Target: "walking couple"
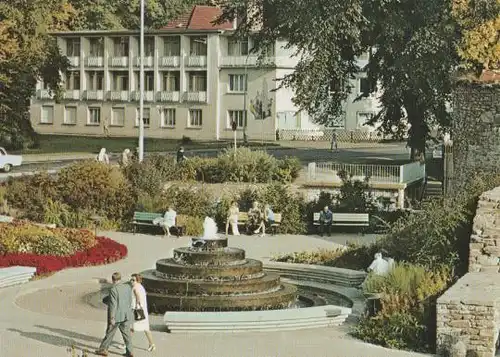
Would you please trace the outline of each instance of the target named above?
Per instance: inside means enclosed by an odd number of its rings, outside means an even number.
[[[133,357],[132,332],[139,331],[144,331],[149,343],[148,351],[154,351],[155,347],[150,329],[146,296],[146,292],[142,284],[142,276],[139,274],[133,274],[129,282],[122,283],[119,271],[112,274],[112,285],[109,295],[102,300],[108,306],[107,317],[107,325],[106,334],[99,348],[94,354],[102,356],[108,356],[108,349],[112,342],[117,329],[120,330],[125,346],[125,352],[124,356]]]

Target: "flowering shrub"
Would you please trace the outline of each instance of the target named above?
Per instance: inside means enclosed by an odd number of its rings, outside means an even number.
[[[73,267],[90,266],[106,264],[119,260],[125,257],[128,252],[126,246],[105,237],[95,237],[97,244],[90,248],[83,251],[79,251],[70,256],[43,255],[39,255],[31,253],[16,253],[0,255],[0,267],[16,266],[14,265],[37,267],[37,275],[56,272],[65,268]]]
[[[0,254],[21,253],[31,253],[41,255],[68,256],[73,254],[78,251],[89,249],[97,244],[94,234],[87,230],[51,228],[38,226],[26,221],[15,221],[12,223],[0,223]]]

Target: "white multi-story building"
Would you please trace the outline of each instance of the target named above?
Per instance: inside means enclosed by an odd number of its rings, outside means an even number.
[[[247,120],[247,134],[250,139],[274,140],[276,129],[309,129],[314,127],[306,113],[298,111],[292,102],[293,92],[285,88],[275,90],[278,86],[276,80],[293,71],[297,61],[284,46],[284,42],[278,42],[266,52],[264,61],[258,63],[257,55],[251,54],[252,40],[237,40],[233,39],[234,27],[232,23],[213,25],[212,21],[219,16],[220,10],[214,7],[195,6],[189,15],[172,22],[162,29],[147,32],[145,36],[144,117],[146,136],[160,138],[224,139],[232,137],[231,122],[236,121],[240,134]],[[139,104],[139,72],[140,56],[138,31],[84,31],[54,34],[63,54],[68,57],[71,67],[63,75],[65,92],[61,101],[56,103],[44,83],[38,83],[36,94],[31,106],[31,120],[36,131],[42,134],[136,136],[138,132]],[[351,99],[346,107],[347,114],[338,125],[347,129],[360,128],[368,116],[373,114],[373,97],[353,104]],[[364,82],[361,77],[354,84],[353,100],[357,96]]]

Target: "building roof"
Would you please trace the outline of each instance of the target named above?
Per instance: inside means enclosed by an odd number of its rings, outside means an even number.
[[[176,19],[170,22],[164,27],[161,29],[169,30],[173,29],[180,30],[182,29],[187,30],[229,30],[233,29],[233,23],[229,21],[219,24],[212,24],[222,13],[222,11],[219,7],[209,6],[195,5],[191,11],[180,16]]]

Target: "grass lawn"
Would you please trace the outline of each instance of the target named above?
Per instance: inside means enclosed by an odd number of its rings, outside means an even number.
[[[40,135],[40,144],[39,148],[22,150],[22,154],[43,154],[54,153],[85,152],[98,153],[101,148],[105,147],[107,151],[117,153],[122,151],[127,148],[133,150],[138,144],[138,139],[132,137],[114,138],[74,136],[50,135]],[[167,139],[145,138],[145,152],[157,152],[176,151],[182,145],[186,149],[214,149],[225,148],[232,145],[232,141],[193,141],[189,143],[182,144],[180,140]],[[261,142],[249,142],[249,146],[261,146]],[[278,146],[274,143],[264,142],[264,146]]]

